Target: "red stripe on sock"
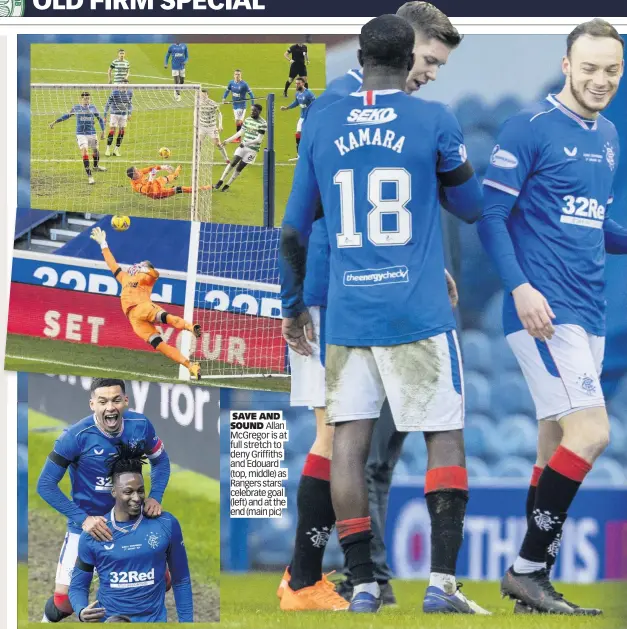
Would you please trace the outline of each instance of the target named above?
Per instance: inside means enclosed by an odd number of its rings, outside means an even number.
[[[576,482],[582,483],[586,475],[592,468],[591,464],[568,449],[562,446],[559,446],[550,460],[548,464],[553,470],[566,477]]]
[[[53,600],[54,604],[60,611],[71,614],[73,611],[69,599],[69,595],[67,594],[54,593]]]
[[[330,481],[330,475],[331,463],[330,459],[311,453],[306,458],[302,473],[304,475],[326,481]]]
[[[537,487],[538,482],[544,468],[536,465],[534,465],[530,482],[530,486]]]
[[[426,474],[424,492],[426,494],[441,490],[450,489],[468,490],[468,477],[467,470],[460,466],[447,466],[428,470]]]
[[[302,138],[301,137],[301,133],[296,133],[295,136],[298,139]]]
[[[336,522],[337,533],[340,540],[352,534],[371,530],[371,517],[362,517],[360,518],[354,518]]]

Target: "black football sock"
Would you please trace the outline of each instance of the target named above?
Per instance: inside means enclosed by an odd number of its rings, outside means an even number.
[[[456,563],[463,539],[463,527],[468,495],[468,482],[466,469],[459,466],[447,466],[428,470],[425,479],[425,498],[431,521],[431,572],[452,575],[456,575]]]
[[[115,129],[113,128],[111,128],[108,133],[107,141],[107,145],[110,146],[112,145],[115,134]]]
[[[124,138],[125,131],[124,129],[120,129],[116,140],[116,146],[119,147],[120,147]]]
[[[97,168],[99,163],[99,152],[98,150],[94,150],[93,155],[93,162],[94,168]]]
[[[346,565],[351,575],[351,581],[354,586],[375,581],[374,574],[374,566],[371,556],[370,544],[372,536],[370,517],[361,517],[337,522],[338,535],[345,558]]]
[[[55,596],[51,596],[47,601],[45,605],[44,611],[45,615],[49,622],[54,623],[59,622],[64,619],[72,615],[73,611],[66,611],[58,608],[55,604]],[[59,599],[59,595],[56,595],[56,598]],[[69,599],[68,601],[68,607],[69,605]]]
[[[82,158],[83,163],[87,176],[91,176],[92,172],[91,173],[90,160],[88,154],[84,154]]]
[[[284,89],[284,93],[286,94],[291,84],[291,81],[286,81]]]
[[[560,445],[543,471],[538,482],[534,506],[520,553],[522,559],[536,563],[544,563],[549,549],[561,533],[562,527],[568,510],[586,474],[592,468],[589,463],[571,451]]]
[[[314,584],[321,579],[323,556],[330,535],[335,523],[335,514],[332,505],[330,487],[330,460],[321,456],[310,453],[306,459],[298,489],[297,500],[298,519],[293,557],[290,566],[290,586],[292,590],[298,590]]]

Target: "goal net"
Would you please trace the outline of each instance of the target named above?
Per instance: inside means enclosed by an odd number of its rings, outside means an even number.
[[[31,84],[31,208],[123,214],[148,217],[190,220],[210,220],[212,172],[214,149],[211,131],[217,120],[218,105],[202,93],[200,84],[174,85],[126,84]],[[130,167],[146,170],[146,176],[159,182],[141,188],[144,194],[134,190],[127,172]],[[170,167],[151,173],[150,166]],[[164,147],[170,155],[164,158],[159,152]]]

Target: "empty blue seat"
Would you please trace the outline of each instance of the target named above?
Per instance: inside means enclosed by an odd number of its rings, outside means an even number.
[[[490,339],[484,332],[477,330],[466,330],[460,335],[462,354],[465,369],[480,372],[485,374],[490,373],[492,366],[491,346]]]
[[[533,461],[529,459],[525,459],[521,457],[513,456],[502,459],[492,467],[492,475],[496,478],[503,478],[520,480],[526,483],[529,479],[532,471]]]
[[[468,478],[472,480],[480,480],[492,478],[492,474],[489,465],[479,458],[474,456],[466,456],[466,467],[468,474]]]
[[[466,96],[459,101],[455,108],[455,114],[461,126],[464,130],[465,139],[468,133],[469,129],[473,128],[480,124],[486,116],[486,107],[484,102],[480,97],[474,96]]]
[[[520,368],[517,360],[507,340],[503,334],[491,337],[491,353],[493,360],[492,365],[494,374],[500,375],[511,370],[520,374]]]
[[[502,315],[503,292],[499,291],[489,300],[482,314],[481,323],[482,329],[492,337],[503,336]]]
[[[497,449],[495,442],[496,425],[489,417],[479,414],[469,414],[466,418],[464,429],[464,436],[466,451],[469,455],[476,457],[484,457],[494,455]]]
[[[527,385],[525,380],[521,373],[510,373],[512,372],[493,376],[493,382],[491,400],[491,412],[494,417],[499,418],[509,415],[518,414],[523,414],[531,416],[535,416],[535,406]]]
[[[627,484],[627,476],[624,465],[606,455],[602,455],[595,463],[585,480],[586,484],[597,484],[601,486],[623,486]]]
[[[627,461],[627,427],[615,417],[611,416],[610,419],[610,442],[606,452],[610,456],[614,457],[618,460],[623,462]]]
[[[534,457],[537,449],[537,422],[530,417],[521,414],[506,416],[498,423],[495,437],[501,453],[502,457],[514,455],[525,457]]]
[[[477,372],[470,371],[465,375],[465,381],[466,413],[487,413],[490,409],[490,384],[487,378],[483,375]]]

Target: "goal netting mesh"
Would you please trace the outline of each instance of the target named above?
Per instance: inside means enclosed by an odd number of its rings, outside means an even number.
[[[203,332],[199,340],[186,333],[176,336],[180,349],[193,360],[200,361],[204,377],[231,377],[281,375],[288,373],[286,345],[282,338],[278,269],[279,229],[240,225],[222,208],[216,223],[212,203],[212,185],[226,165],[215,145],[223,121],[219,104],[209,98],[200,84],[169,85],[31,84],[31,204],[32,208],[191,221],[184,316],[201,324]],[[228,196],[253,216],[252,222],[260,223],[264,199],[263,188],[254,199],[239,200],[239,195],[252,189],[246,182],[256,177],[267,160],[266,149],[273,137],[274,97],[262,99],[268,130],[253,167],[247,169]],[[152,173],[152,178],[169,177],[178,165],[182,167],[176,180],[160,182],[166,191],[180,186],[184,191],[157,198],[134,191],[127,173],[131,166],[151,173],[151,166],[172,167]],[[87,142],[78,136],[85,118],[93,124],[95,136],[87,139],[89,164],[94,183],[90,183],[79,144]],[[232,104],[225,105],[222,141],[232,134]],[[95,138],[98,142],[98,166],[106,170],[94,168]],[[168,159],[160,155],[161,147],[170,150]],[[179,371],[181,379],[189,376],[184,368]],[[229,148],[230,159],[236,147]],[[89,92],[89,101],[81,94]]]
[[[132,216],[190,220],[211,220],[211,186],[214,145],[209,136],[201,140],[201,112],[206,121],[217,118],[205,112],[218,111],[218,105],[203,95],[200,84],[178,85],[176,93],[172,86],[141,84],[31,84],[31,208],[106,213],[122,213]],[[130,167],[145,169],[155,165],[182,166],[176,180],[161,182],[162,191],[158,195],[154,187],[145,195],[133,190],[127,171]],[[93,183],[85,169],[81,145],[86,146]],[[160,154],[160,148],[169,148],[170,156],[164,159]],[[172,192],[178,185],[184,190],[180,193]],[[84,130],[95,132],[85,138]],[[93,163],[97,149],[98,167]]]

